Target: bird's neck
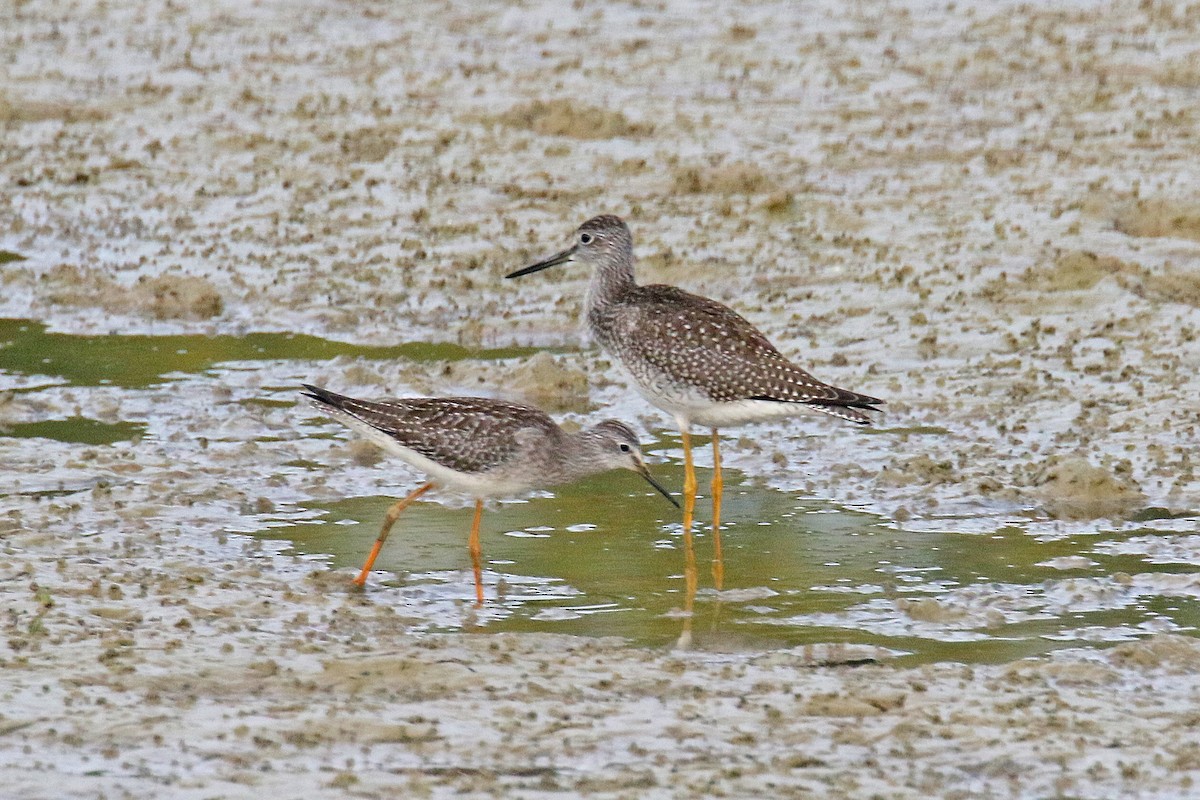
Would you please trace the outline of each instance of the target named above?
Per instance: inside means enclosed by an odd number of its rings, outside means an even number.
[[[555,458],[559,471],[555,479],[557,483],[570,483],[596,473],[596,462],[602,461],[603,453],[602,443],[587,430],[567,434],[569,441],[555,451]]]
[[[634,277],[632,253],[623,257],[604,262],[595,268],[588,291],[587,306],[589,310],[605,308],[619,302],[637,286]]]

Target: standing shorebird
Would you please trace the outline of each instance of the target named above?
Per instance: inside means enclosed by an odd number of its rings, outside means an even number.
[[[477,605],[483,605],[482,556],[479,534],[484,498],[517,494],[528,490],[567,483],[598,473],[622,467],[638,473],[678,508],[678,502],[648,473],[636,434],[622,422],[609,420],[574,433],[566,433],[542,410],[487,398],[411,398],[368,401],[349,397],[304,383],[304,393],[321,410],[432,478],[389,508],[373,549],[354,583],[362,587],[399,513],[436,484],[475,497],[475,509],[469,544],[474,572]]]
[[[505,276],[511,279],[575,261],[593,269],[585,311],[588,327],[597,341],[625,367],[644,398],[673,416],[681,432],[685,460],[684,533],[689,543],[696,491],[689,430],[693,423],[712,429],[714,473],[712,484],[714,545],[713,574],[718,590],[723,583],[723,560],[719,535],[722,482],[717,429],[794,415],[812,409],[863,425],[872,422],[864,412],[873,410],[884,401],[821,382],[782,355],[753,325],[727,306],[669,285],[639,285],[635,282],[632,240],[628,226],[617,216],[601,214],[577,228],[573,245],[556,255]]]

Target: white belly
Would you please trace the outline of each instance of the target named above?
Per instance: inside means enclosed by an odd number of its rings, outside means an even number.
[[[712,428],[725,428],[805,414],[812,410],[803,404],[751,399],[728,402],[715,402],[696,393],[674,390],[674,387],[645,386],[635,380],[635,388],[647,401],[672,415],[681,427],[691,424]]]

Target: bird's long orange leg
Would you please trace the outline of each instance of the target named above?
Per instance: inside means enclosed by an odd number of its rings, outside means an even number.
[[[683,429],[681,435],[685,464],[685,476],[683,488],[684,495],[683,524],[685,535],[690,536],[691,529],[693,524],[693,515],[697,489],[689,432]]]
[[[697,574],[696,561],[692,535],[693,515],[697,489],[689,432],[685,429],[681,431],[685,462],[683,525],[685,557],[685,580],[686,586],[685,611],[691,612],[697,585]]]
[[[711,486],[712,502],[714,549],[712,568],[715,588],[719,591],[723,588],[724,566],[720,529],[721,507],[723,488],[718,432],[716,428],[712,428],[712,442],[714,470]]]
[[[396,502],[388,510],[382,528],[370,553],[359,575],[353,580],[354,584],[360,587],[364,586],[368,575],[400,513],[419,497],[433,487],[434,483],[426,483],[419,487],[404,498]]]
[[[480,542],[480,527],[483,508],[483,499],[476,499],[475,509],[469,541],[469,549],[472,560],[474,572],[476,595],[476,607],[482,607],[484,603],[484,596],[482,584],[482,550]]]
[[[693,514],[697,488],[694,471],[689,433],[686,428],[681,427],[681,434],[685,463],[683,530],[685,593],[683,608],[685,613],[682,630],[676,646],[680,649],[690,649],[692,641],[692,633],[694,601],[698,583],[696,560],[692,534]]]

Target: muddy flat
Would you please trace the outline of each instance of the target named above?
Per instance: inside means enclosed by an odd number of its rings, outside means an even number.
[[[11,798],[478,797],[1193,797],[1199,789],[1200,480],[1196,474],[1200,381],[1200,205],[1195,100],[1200,64],[1196,9],[1156,3],[785,4],[332,3],[70,4],[50,0],[0,10],[0,780]],[[656,475],[678,492],[683,454],[671,420],[638,397],[617,365],[588,341],[579,321],[589,275],[570,266],[507,282],[502,276],[562,249],[579,223],[598,213],[619,213],[632,227],[640,281],[675,284],[732,305],[817,377],[888,401],[878,424],[864,430],[816,415],[726,432],[726,583],[719,592],[707,574],[709,497],[699,501],[701,586],[688,615],[679,517],[634,476],[612,475],[488,505],[484,605],[475,609],[466,545],[470,500],[433,494],[406,513],[364,592],[350,590],[386,507],[420,478],[301,402],[301,381],[363,396],[479,394],[535,403],[569,426],[620,417],[642,432]],[[697,436],[702,496],[712,464],[705,437]]]

